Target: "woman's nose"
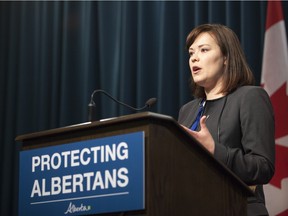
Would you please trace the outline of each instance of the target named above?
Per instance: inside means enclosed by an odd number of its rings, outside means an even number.
[[[195,63],[193,62],[199,61],[199,58],[197,54],[194,54],[192,57],[192,62]]]

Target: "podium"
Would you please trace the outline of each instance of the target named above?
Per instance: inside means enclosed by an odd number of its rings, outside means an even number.
[[[19,210],[19,215],[26,215],[22,212],[27,212],[31,215],[44,215],[68,215],[66,209],[70,209],[71,215],[126,215],[161,216],[185,216],[189,215],[202,216],[247,215],[247,197],[253,195],[250,189],[235,175],[192,138],[172,117],[150,112],[143,112],[101,121],[91,122],[18,136],[15,140],[22,142],[22,150],[20,154],[24,154],[24,158],[20,155]],[[70,174],[75,167],[85,172],[88,163],[94,159],[93,169],[96,175],[97,167],[105,164],[100,162],[100,155],[97,162],[90,151],[92,147],[83,147],[92,140],[116,144],[108,139],[120,136],[120,140],[131,134],[140,135],[140,153],[135,153],[129,148],[129,157],[120,157],[119,161],[123,162],[128,158],[132,160],[131,168],[122,173],[118,186],[122,191],[131,183],[136,184],[129,194],[133,194],[132,201],[125,201],[125,193],[118,196],[122,204],[118,205],[115,196],[110,204],[103,203],[92,206],[99,201],[91,199],[93,181],[99,187],[99,179],[92,177],[88,184],[87,176],[81,180],[81,176],[78,169],[76,174]],[[80,151],[69,149],[69,153],[57,153],[49,152],[49,149],[58,148],[63,145],[67,147],[75,143],[84,148]],[[70,170],[60,178],[55,176],[52,172],[60,170],[60,163],[63,168],[63,172]],[[140,200],[140,205],[126,209],[120,208],[128,204]],[[44,174],[47,170],[46,178],[28,177],[38,172]],[[139,181],[144,181],[138,186],[136,179],[134,183],[132,179],[140,176]],[[40,202],[26,201],[33,198],[40,198]],[[89,197],[81,194],[85,189],[89,192]],[[88,205],[84,205],[86,198],[92,202]],[[109,161],[117,165],[117,158]],[[74,190],[81,193],[75,198]],[[49,183],[49,179],[53,179],[53,186]],[[96,212],[99,207],[103,208],[100,212]],[[137,144],[131,143],[131,149]],[[41,152],[41,157],[37,154],[37,150]],[[70,160],[73,152],[75,158]],[[71,203],[78,201],[77,206]],[[81,189],[81,184],[87,185]],[[72,183],[66,179],[73,179]],[[42,188],[45,182],[46,189]],[[99,200],[105,197],[98,196]],[[52,197],[53,201],[46,200]],[[63,209],[57,212],[58,207]],[[29,159],[25,158],[28,153]],[[81,163],[86,166],[80,167]],[[131,192],[135,189],[140,191]],[[117,186],[113,189],[118,190]],[[103,187],[103,191],[107,190]]]

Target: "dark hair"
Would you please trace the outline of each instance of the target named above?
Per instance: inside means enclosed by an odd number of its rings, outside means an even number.
[[[199,35],[205,32],[211,34],[211,35],[219,46],[222,53],[226,58],[227,63],[223,75],[223,80],[224,84],[220,92],[223,93],[228,94],[233,91],[237,88],[241,86],[254,84],[254,77],[252,72],[248,65],[243,51],[239,40],[236,34],[229,28],[223,25],[219,24],[204,24],[195,28],[191,31],[187,37],[186,42],[186,49],[189,50],[189,48],[194,42]],[[191,84],[194,97],[199,97],[206,98],[204,88],[195,84],[192,77],[191,80]]]

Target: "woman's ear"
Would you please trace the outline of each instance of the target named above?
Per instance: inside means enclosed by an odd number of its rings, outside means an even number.
[[[224,56],[224,64],[226,67],[227,63],[227,58],[228,57]]]

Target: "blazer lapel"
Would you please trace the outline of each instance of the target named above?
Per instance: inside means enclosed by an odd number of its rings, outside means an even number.
[[[199,99],[197,103],[191,104],[191,108],[190,106],[184,114],[183,112],[184,117],[185,115],[186,117],[183,122],[180,122],[180,124],[181,124],[189,128],[190,128],[195,120],[199,110],[201,99]]]

